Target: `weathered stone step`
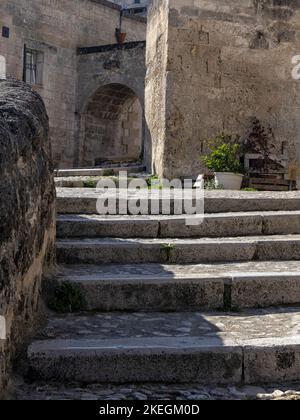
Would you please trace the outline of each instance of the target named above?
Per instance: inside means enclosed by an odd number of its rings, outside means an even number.
[[[254,235],[300,234],[300,211],[288,212],[261,212],[205,214],[203,218],[196,216],[189,218],[189,222],[192,220],[199,223],[187,225],[186,219],[182,216],[111,216],[89,215],[58,215],[57,222],[57,236],[61,238],[68,237],[86,237],[143,238],[173,238],[247,236]]]
[[[120,171],[124,172],[133,173],[137,173],[145,171],[145,166],[141,164],[133,165],[110,165],[97,168],[98,167],[92,168],[62,169],[55,171],[55,177],[60,178],[68,177],[93,176],[105,176],[109,174],[118,175]]]
[[[177,239],[120,239],[116,238],[86,239],[61,239],[57,241],[57,257],[59,263],[74,264],[122,264],[155,263],[188,264],[207,262],[227,262],[259,260],[263,261],[274,260],[300,260],[300,235],[276,235],[272,236],[258,236],[227,238]]]
[[[300,315],[299,308],[246,311],[238,314],[166,313],[101,314],[89,317],[71,316],[52,319],[43,333],[44,340],[33,342],[28,351],[31,378],[67,383],[75,381],[82,383],[132,383],[145,382],[227,384],[243,384],[279,382],[300,380]],[[53,340],[53,330],[56,334]]]
[[[300,304],[300,261],[265,261],[263,262],[186,265],[168,265],[154,264],[93,266],[83,265],[61,266],[58,278],[60,282],[66,282],[79,287],[83,298],[81,310],[86,311],[158,311],[211,310],[217,309],[224,310],[237,310],[248,308]]]
[[[206,213],[246,212],[267,211],[295,211],[300,210],[300,192],[250,192],[228,191],[206,191],[205,196],[204,205]],[[95,189],[85,188],[86,189],[74,188],[57,188],[57,207],[58,213],[73,214],[93,214],[97,213],[96,201],[104,195]],[[146,190],[137,194],[133,192],[129,192],[130,201],[134,203],[139,199],[141,203],[146,202],[146,208],[151,209],[150,199],[147,195],[150,191]],[[170,214],[174,214],[174,206],[182,203],[181,195],[175,191],[174,194],[175,199],[171,200],[170,206],[171,210]],[[159,199],[160,211],[162,208],[162,199]],[[120,193],[119,197],[124,196],[124,193]],[[184,207],[182,213],[185,214]],[[118,207],[118,198],[117,200],[117,209]]]
[[[127,169],[122,171],[122,177],[116,174],[114,170],[99,170],[95,171],[96,175],[90,174],[89,176],[85,175],[75,176],[63,176],[63,175],[54,178],[55,184],[57,188],[81,188],[96,189],[100,182],[106,182],[110,181],[115,183],[116,188],[120,188],[120,184],[124,189],[124,185],[129,186],[132,181],[139,180],[144,180],[147,186],[147,180],[151,179],[151,175],[145,172],[137,172],[135,169],[134,173]],[[125,179],[124,173],[127,175]]]

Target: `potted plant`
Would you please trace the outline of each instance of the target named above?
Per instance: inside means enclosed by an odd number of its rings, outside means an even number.
[[[226,190],[240,190],[242,185],[244,175],[242,174],[243,170],[243,166],[241,162],[241,148],[238,139],[229,134],[221,133],[211,140],[209,142],[208,146],[210,153],[202,157],[201,159],[208,169],[214,172],[215,180],[215,184],[218,188],[222,188]]]
[[[124,43],[126,39],[127,33],[121,31],[121,29],[117,28],[116,29],[116,37],[119,44],[123,44]]]

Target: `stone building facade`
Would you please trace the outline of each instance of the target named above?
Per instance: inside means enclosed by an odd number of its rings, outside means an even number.
[[[292,77],[293,57],[300,54],[300,5],[298,0],[277,1],[273,0],[212,0],[208,1],[180,0],[154,0],[148,16],[146,99],[146,117],[151,136],[153,151],[153,166],[158,175],[170,178],[181,176],[195,176],[203,170],[200,160],[205,140],[224,130],[231,133],[243,134],[249,118],[253,116],[272,126],[279,154],[282,147],[286,147],[290,161],[300,162],[300,82]]]
[[[73,167],[78,161],[87,161],[92,164],[91,159],[77,156],[78,148],[76,141],[78,130],[78,115],[82,111],[76,106],[81,100],[83,88],[81,82],[84,75],[78,67],[82,69],[83,55],[78,54],[79,48],[97,47],[116,44],[116,28],[120,28],[120,6],[106,0],[13,0],[0,3],[0,55],[5,56],[7,64],[7,75],[29,81],[44,100],[50,120],[50,133],[55,167],[66,168]],[[126,45],[118,50],[120,69],[110,64],[106,53],[104,62],[99,59],[99,67],[97,67],[97,53],[92,56],[94,74],[89,73],[95,92],[90,92],[91,98],[102,85],[93,83],[95,79],[100,83],[112,84],[118,79],[120,97],[124,97],[124,92],[130,87],[126,85],[125,70],[129,72],[132,80],[140,80],[140,71],[144,64],[144,56],[140,53],[138,66],[126,51]],[[141,122],[138,129],[133,128],[141,120],[142,104],[137,102],[145,80],[142,80],[138,92],[132,92],[132,97],[136,98],[136,103],[132,103],[131,115],[122,113],[114,116],[121,119],[119,131],[124,125],[124,133],[120,134],[115,146],[124,143],[123,152],[119,156],[109,143],[108,151],[94,155],[100,159],[110,158],[131,159],[139,155],[142,141]],[[138,16],[122,16],[122,31],[126,33],[126,42],[134,46],[131,42],[145,41],[146,31],[146,20]],[[108,136],[115,134],[107,128],[107,132],[103,137],[104,146],[109,141]],[[126,147],[132,134],[136,148]],[[131,133],[126,127],[135,114],[137,120],[132,122]],[[95,142],[95,131],[91,130],[91,142]],[[94,119],[100,116],[94,113]],[[92,148],[86,144],[87,150]],[[136,139],[140,136],[138,145]],[[93,120],[90,127],[95,125]],[[116,54],[113,49],[111,55]]]

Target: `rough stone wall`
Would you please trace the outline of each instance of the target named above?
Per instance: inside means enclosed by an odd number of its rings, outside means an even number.
[[[166,71],[168,52],[168,4],[166,1],[154,0],[148,14],[147,40],[146,57],[146,66],[147,70],[145,84],[145,113],[147,129],[147,134],[146,143],[149,156],[151,160],[152,172],[163,176],[164,172],[163,169],[166,163],[165,147],[166,143],[166,135],[167,87],[166,83],[167,79]]]
[[[145,42],[139,42],[118,46],[112,46],[108,48],[86,49],[79,50],[78,61],[78,79],[76,113],[77,125],[76,148],[76,163],[80,166],[88,166],[94,163],[97,158],[119,161],[137,160],[142,155],[145,128],[144,117],[144,92],[146,68],[145,63]]]
[[[44,52],[43,83],[34,87],[37,92],[41,95],[45,102],[50,121],[50,133],[52,145],[54,163],[56,167],[72,167],[74,163],[75,106],[76,102],[77,61],[76,51],[77,47],[87,47],[97,45],[103,45],[116,43],[115,30],[119,25],[120,17],[120,6],[104,0],[12,0],[0,2],[0,30],[5,26],[10,29],[9,38],[2,37],[0,32],[0,54],[5,56],[7,61],[7,74],[19,79],[23,79],[23,60],[24,46]],[[145,40],[146,23],[142,18],[131,18],[123,17],[122,30],[127,33],[127,41],[136,41]]]
[[[40,97],[27,86],[16,81],[0,81],[0,239],[0,315],[6,318],[7,340],[0,340],[0,395],[7,382],[12,361],[16,350],[33,327],[38,310],[42,277],[44,272],[49,269],[54,261],[55,219],[55,193],[52,172],[50,143],[48,139],[48,119],[44,105]]]
[[[154,146],[153,163],[158,175],[172,178],[178,176],[195,176],[203,169],[198,157],[203,153],[203,142],[222,130],[240,134],[244,133],[249,117],[256,116],[264,122],[270,123],[274,131],[278,150],[287,143],[291,160],[297,160],[300,164],[300,82],[292,79],[292,57],[300,52],[300,5],[298,0],[279,1],[275,0],[227,0],[223,2],[216,0],[204,1],[182,0],[154,1],[149,17],[147,62],[148,70],[146,85],[146,115]]]

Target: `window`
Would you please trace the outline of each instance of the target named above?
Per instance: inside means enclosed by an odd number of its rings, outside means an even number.
[[[42,84],[43,78],[43,71],[44,57],[44,53],[37,50],[31,49],[25,47],[24,52],[24,82],[34,85],[37,84]]]

